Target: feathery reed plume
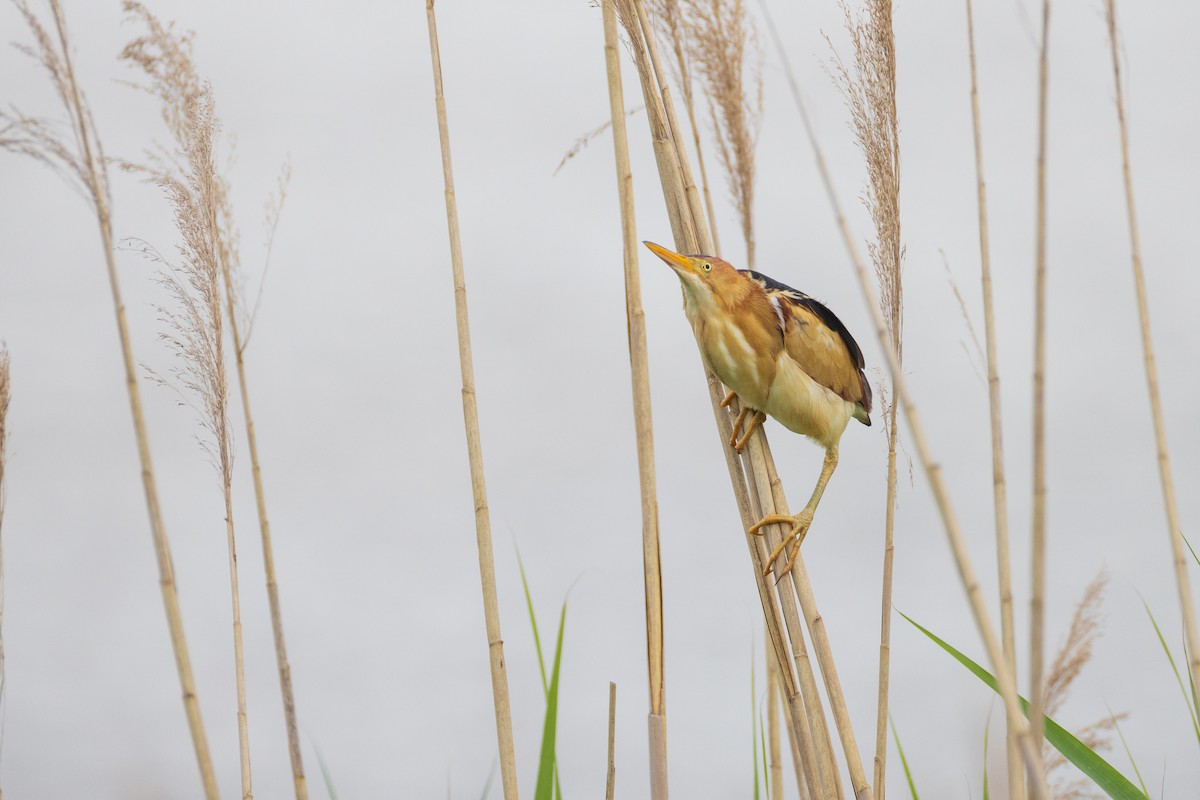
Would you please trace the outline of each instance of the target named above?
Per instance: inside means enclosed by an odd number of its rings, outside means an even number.
[[[1143,359],[1152,414],[1158,463],[1177,587],[1188,650],[1188,668],[1194,697],[1200,697],[1200,635],[1198,631],[1171,466],[1150,325],[1150,319],[1133,190],[1128,131],[1118,47],[1118,30],[1114,0],[1106,0],[1106,22],[1109,36],[1121,146],[1123,180],[1131,245],[1131,258],[1143,350]]]
[[[747,254],[747,268],[754,269],[756,264],[753,213],[755,167],[755,148],[762,112],[761,51],[753,25],[746,15],[744,0],[684,0],[687,10],[686,16],[688,55],[705,85],[711,121],[718,147],[718,155],[727,177],[728,188],[739,217]]]
[[[162,191],[171,207],[180,237],[176,262],[144,244],[141,251],[162,266],[158,280],[173,302],[173,307],[159,306],[159,316],[166,329],[159,336],[177,358],[169,377],[159,380],[177,389],[197,412],[200,425],[207,435],[199,441],[218,471],[224,501],[234,646],[242,798],[250,800],[252,793],[243,644],[234,519],[232,508],[233,441],[228,418],[228,385],[225,367],[221,275],[224,263],[236,257],[236,235],[232,227],[226,181],[216,172],[215,145],[220,127],[210,86],[201,82],[191,58],[189,37],[176,35],[139,3],[126,1],[123,8],[132,19],[145,25],[146,33],[130,41],[120,57],[141,69],[149,80],[145,90],[159,99],[164,120],[174,141],[174,151],[147,152],[147,165],[125,164],[126,168],[139,172]]]
[[[1005,659],[1011,673],[1016,675],[1016,654],[1007,506],[1007,488],[1003,452],[1002,415],[990,254],[986,188],[983,165],[982,132],[975,52],[972,0],[966,0],[966,10],[971,88],[971,101],[976,178],[982,293],[983,298],[993,482],[993,506],[996,544],[1002,644]],[[1016,732],[1006,725],[1006,763],[1009,792],[1012,800],[1023,800],[1025,795]]]
[[[486,632],[488,645],[504,800],[518,800],[518,791],[508,686],[501,634],[489,513],[479,427],[470,338],[468,310],[450,146],[434,7],[434,0],[426,0],[426,6],[437,119],[444,180],[444,190],[452,269],[462,389],[463,410],[473,496]]]
[[[868,311],[872,318],[877,339],[887,360],[895,393],[908,421],[913,441],[930,485],[968,602],[985,647],[1005,705],[1006,716],[1011,727],[1019,732],[1022,755],[1027,765],[1035,765],[1032,741],[1018,702],[1014,673],[1008,669],[985,606],[978,581],[942,475],[940,463],[935,460],[926,440],[922,422],[892,346],[885,319],[878,305],[865,263],[859,254],[855,238],[848,223],[785,50],[765,4],[759,0],[811,147],[818,171]],[[1033,796],[1036,800],[1046,800],[1048,793],[1043,776],[1034,771]]]
[[[842,7],[854,51],[851,68],[834,52],[835,77],[849,107],[855,139],[865,158],[868,178],[863,200],[875,226],[875,237],[866,244],[879,287],[880,308],[898,364],[903,364],[903,312],[902,271],[904,252],[901,236],[899,197],[900,183],[900,159],[896,94],[896,62],[891,0],[868,0],[864,11],[855,18],[844,1]],[[883,405],[884,427],[888,443],[883,568],[874,771],[873,775],[876,798],[883,800],[885,789],[889,696],[895,511],[897,484],[897,431],[895,393],[880,393],[889,398]]]
[[[822,674],[855,793],[859,800],[871,797],[871,789],[863,771],[823,619],[817,608],[802,553],[796,559],[787,583],[783,571],[787,558],[782,554],[768,566],[778,571],[774,582],[764,577],[769,555],[785,532],[776,525],[766,527],[762,536],[747,534],[746,538],[769,636],[780,664],[788,706],[790,726],[796,739],[811,795],[824,797],[839,796],[842,790],[822,706],[797,609],[802,609]],[[711,252],[712,244],[695,184],[653,33],[640,0],[618,0],[617,8],[641,81],[659,173],[676,247],[683,252]],[[724,446],[730,436],[732,415],[739,412],[736,401],[727,413],[722,407],[724,389],[706,365],[706,383],[744,532],[766,514],[787,514],[787,503],[762,429],[755,430],[740,461],[732,447]]]
[[[627,327],[641,506],[649,693],[648,735],[650,744],[651,797],[656,799],[668,797],[661,567],[649,373],[644,313],[641,299],[632,175],[630,165],[617,37],[615,9],[607,2],[602,7],[604,34],[604,49],[621,221]]]
[[[168,538],[159,502],[137,373],[115,262],[112,227],[112,205],[104,154],[88,104],[76,80],[66,22],[58,0],[47,0],[55,29],[52,35],[23,0],[17,0],[16,5],[35,38],[36,46],[18,46],[45,69],[66,112],[71,130],[71,139],[63,139],[52,122],[15,112],[0,112],[0,147],[34,158],[55,170],[91,207],[97,219],[113,303],[152,536],[159,573],[159,583],[182,692],[182,698],[206,798],[213,800],[219,795],[185,637]]]
[[[6,346],[0,341],[0,755],[2,755],[3,735],[3,711],[5,707],[5,657],[3,633],[4,598],[5,591],[4,578],[3,539],[2,535],[5,504],[5,484],[4,479],[6,455],[7,429],[7,415],[10,399],[10,357]],[[0,788],[0,799],[4,795]]]
[[[683,16],[680,0],[647,0],[647,10],[659,33],[667,39],[675,59],[668,62],[672,75],[682,91],[698,163],[708,224],[715,252],[721,252],[714,210],[700,138],[700,132],[695,113],[695,97],[689,57],[688,28]]]
[[[1045,686],[1045,715],[1055,717],[1067,698],[1071,685],[1092,657],[1095,643],[1101,634],[1103,596],[1109,579],[1106,571],[1102,571],[1089,583],[1076,606],[1068,632],[1047,674]],[[1077,777],[1066,758],[1047,743],[1043,743],[1042,753],[1047,775],[1055,800],[1081,800],[1104,797],[1096,792],[1094,783],[1086,779]],[[1112,748],[1111,738],[1119,721],[1128,717],[1126,713],[1110,714],[1075,732],[1076,738],[1098,753]]]
[[[1033,459],[1030,630],[1030,707],[1029,720],[1038,775],[1045,774],[1041,756],[1044,727],[1044,630],[1046,494],[1045,397],[1046,340],[1046,169],[1048,70],[1048,26],[1050,14],[1050,0],[1043,0],[1039,69],[1038,120],[1038,143],[1036,167],[1035,274],[1035,310],[1033,396]]]
[[[227,178],[213,170],[211,201],[215,210],[215,246],[223,288],[225,312],[229,323],[248,444],[262,547],[267,592],[296,800],[306,800],[308,793],[303,767],[290,666],[287,655],[269,519],[267,515],[256,433],[249,396],[244,357],[262,293],[261,283],[252,310],[245,307],[238,232],[232,209]],[[152,85],[144,88],[162,102],[162,115],[178,148],[177,156],[188,152],[197,134],[188,106],[207,93],[191,56],[190,37],[176,35],[138,2],[125,2],[124,9],[131,18],[143,24],[149,33],[129,43],[121,56],[151,77]],[[290,164],[285,164],[278,178],[276,190],[266,201],[267,263],[262,273],[264,279],[290,176]]]

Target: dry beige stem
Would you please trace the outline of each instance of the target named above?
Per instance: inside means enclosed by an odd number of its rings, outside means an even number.
[[[206,798],[213,800],[218,797],[217,783],[203,723],[183,625],[168,538],[160,507],[136,368],[114,258],[111,218],[112,206],[104,156],[91,113],[74,75],[65,20],[58,0],[48,0],[56,31],[53,37],[23,1],[16,4],[34,36],[37,46],[21,48],[45,67],[69,119],[73,139],[62,140],[52,123],[15,112],[8,114],[0,111],[0,147],[32,157],[55,169],[91,206],[98,221],[121,348],[125,377],[141,467],[141,474],[159,573],[159,583],[182,692],[183,702]]]
[[[688,31],[684,20],[680,0],[648,0],[647,8],[660,33],[670,44],[675,60],[669,63],[674,78],[682,90],[697,157],[708,224],[712,239],[714,253],[722,252],[716,223],[714,210],[695,111],[695,98],[689,56]]]
[[[604,45],[621,221],[628,340],[641,503],[647,647],[650,704],[648,726],[650,741],[651,796],[656,800],[667,797],[668,786],[665,713],[665,679],[663,663],[663,621],[661,571],[648,360],[645,327],[645,317],[641,302],[633,192],[618,49],[615,9],[606,2],[602,9],[604,28]]]
[[[754,269],[756,264],[753,213],[755,165],[755,148],[762,111],[761,53],[752,23],[747,16],[743,0],[683,0],[687,13],[683,15],[689,57],[705,86],[711,120],[718,148],[718,155],[726,174],[730,195],[739,216],[747,254],[747,268]]]
[[[896,95],[896,63],[891,0],[868,0],[864,12],[856,19],[843,2],[843,11],[854,50],[851,68],[835,55],[835,75],[851,112],[852,130],[866,161],[868,179],[863,198],[874,224],[875,236],[867,245],[879,287],[881,309],[897,360],[903,360],[903,296],[902,271],[904,251],[901,236],[899,197],[900,183],[900,160]],[[884,798],[885,790],[890,673],[890,640],[892,613],[894,534],[897,481],[897,447],[896,404],[884,401],[883,412],[888,448],[886,475],[885,524],[875,748],[873,782],[878,800]],[[882,391],[881,396],[894,398],[894,393]]]
[[[608,754],[606,778],[606,791],[605,796],[606,800],[614,800],[615,790],[615,727],[616,705],[616,682],[610,682],[608,724]]]
[[[986,190],[983,166],[983,153],[975,49],[972,1],[966,0],[973,135],[977,186],[982,292],[983,297],[992,456],[994,514],[1002,638],[1004,657],[1011,673],[1016,675],[1016,658],[1011,569],[1007,509],[1007,492],[1003,452],[1002,417],[990,256]],[[1023,800],[1025,792],[1016,733],[1006,726],[1006,764],[1011,800]]]
[[[1046,539],[1046,450],[1045,425],[1046,315],[1046,169],[1048,70],[1048,27],[1050,11],[1050,0],[1043,0],[1041,41],[1039,62],[1038,141],[1036,179],[1035,309],[1033,395],[1033,461],[1030,630],[1030,693],[1029,726],[1035,746],[1033,750],[1038,778],[1045,775],[1041,755],[1044,729],[1044,616]]]
[[[437,118],[444,179],[446,212],[450,245],[462,386],[463,409],[472,487],[481,578],[503,790],[505,800],[518,800],[518,792],[510,704],[496,587],[493,551],[475,389],[465,282],[443,85],[433,0],[427,0],[426,5]]]
[[[1133,190],[1127,124],[1118,48],[1118,33],[1114,0],[1106,0],[1106,18],[1110,43],[1122,153],[1122,170],[1131,242],[1131,257],[1143,349],[1143,356],[1153,421],[1157,456],[1177,587],[1188,650],[1188,668],[1194,697],[1200,697],[1200,636],[1197,626],[1169,454],[1150,324],[1150,320]]]
[[[7,413],[10,401],[10,357],[6,346],[0,341],[0,707],[3,707],[5,690],[5,660],[3,630],[4,600],[5,591],[4,578],[3,543],[2,535],[5,498],[5,484],[4,480],[6,453],[7,427]],[[0,790],[0,799],[3,795],[2,788]]]
[[[1008,669],[985,606],[979,584],[938,463],[928,446],[918,410],[908,389],[891,343],[885,319],[878,305],[866,266],[859,254],[855,239],[844,214],[831,176],[783,47],[764,7],[765,15],[811,147],[818,170],[867,308],[872,317],[877,339],[887,359],[895,392],[905,412],[919,459],[925,470],[972,613],[983,640],[1004,701],[1009,725],[1019,732],[1022,755],[1027,765],[1036,764],[1031,740],[1018,703],[1013,673]],[[1048,793],[1044,780],[1035,780],[1033,796],[1039,800],[1046,800]]]

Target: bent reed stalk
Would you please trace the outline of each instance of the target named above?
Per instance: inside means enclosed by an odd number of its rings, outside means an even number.
[[[112,225],[112,205],[104,154],[89,107],[76,79],[65,18],[58,0],[47,0],[54,23],[55,37],[50,34],[23,0],[15,4],[36,39],[36,47],[20,47],[45,68],[66,111],[72,133],[71,145],[59,138],[57,131],[40,119],[0,111],[0,148],[33,157],[63,175],[87,200],[95,213],[100,233],[121,350],[123,366],[159,578],[159,583],[185,711],[206,799],[215,800],[220,796],[200,708],[194,675],[184,629],[167,532],[160,505],[136,367],[120,285],[115,264]]]
[[[777,31],[764,4],[760,2],[774,40],[824,188],[876,333],[876,337],[887,360],[893,385],[909,424],[911,436],[930,485],[969,605],[983,641],[1004,702],[1009,724],[1020,733],[1021,751],[1028,768],[1036,764],[1029,728],[1020,712],[1013,673],[1008,669],[985,606],[979,584],[941,470],[928,445],[920,415],[901,371],[865,265],[859,253],[810,118]],[[1049,795],[1043,778],[1035,774],[1032,795],[1039,800],[1048,800]]]
[[[801,554],[788,582],[783,582],[786,553],[774,562],[775,581],[762,576],[769,551],[787,531],[780,531],[781,525],[772,525],[760,536],[746,534],[770,640],[779,659],[791,726],[796,736],[811,796],[821,798],[842,797],[841,783],[824,724],[824,714],[805,644],[796,600],[803,609],[822,672],[856,797],[863,800],[872,796],[854,739],[823,622],[816,608]],[[676,248],[684,252],[712,251],[702,204],[691,174],[679,125],[646,13],[639,0],[619,0],[617,8],[642,83],[655,153]],[[730,413],[719,406],[725,392],[706,365],[706,381],[744,532],[766,513],[788,513],[781,483],[772,484],[773,465],[761,429],[752,435],[741,461],[727,444],[731,426]]]
[[[453,279],[464,419],[473,497],[486,631],[488,646],[504,800],[518,800],[518,791],[510,704],[496,587],[493,551],[475,389],[466,292],[453,173],[434,6],[434,0],[426,0],[426,6],[436,110],[444,183],[444,190]]]
[[[1153,421],[1157,458],[1165,508],[1174,569],[1184,629],[1188,647],[1188,668],[1194,697],[1200,697],[1200,640],[1196,620],[1168,447],[1150,324],[1150,318],[1133,189],[1128,129],[1120,66],[1115,0],[1105,0],[1106,23],[1109,36],[1122,157],[1122,172],[1131,245],[1131,259],[1148,391]]]
[[[645,326],[645,316],[641,301],[633,191],[617,37],[616,11],[608,2],[602,5],[605,58],[621,221],[627,327],[641,506],[649,694],[648,736],[649,740],[651,798],[663,800],[668,797],[661,565],[648,359]]]
[[[1003,451],[1002,414],[990,253],[986,187],[983,165],[982,132],[975,52],[974,22],[972,0],[966,0],[966,9],[973,132],[976,177],[982,293],[984,314],[993,482],[993,500],[1002,642],[1004,656],[1011,674],[1016,675],[1016,653],[1007,504],[1007,489]],[[1023,800],[1026,794],[1016,733],[1006,723],[1006,763],[1010,800]]]

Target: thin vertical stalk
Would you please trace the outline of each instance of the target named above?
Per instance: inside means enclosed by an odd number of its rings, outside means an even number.
[[[770,779],[770,800],[783,800],[783,785],[781,755],[781,739],[779,713],[779,699],[780,685],[779,666],[772,649],[768,645],[766,655],[767,677],[767,730],[768,764]]]
[[[877,800],[883,800],[886,788],[887,726],[889,709],[890,669],[890,643],[893,589],[894,533],[897,481],[897,407],[894,400],[887,406],[886,417],[888,448],[886,472],[885,515],[885,534],[883,567],[877,701],[876,729],[873,783]]]
[[[1123,179],[1131,244],[1131,257],[1148,389],[1153,419],[1157,457],[1166,513],[1177,587],[1188,648],[1188,666],[1194,697],[1200,697],[1200,637],[1198,633],[1169,455],[1153,344],[1132,181],[1129,140],[1118,49],[1115,0],[1106,0],[1106,19],[1110,43],[1122,156]]]
[[[426,5],[436,109],[443,171],[446,211],[450,245],[462,387],[463,409],[473,495],[479,560],[503,790],[505,800],[518,800],[518,792],[509,695],[501,634],[490,523],[476,401],[465,282],[443,85],[433,0],[427,0]]]
[[[0,342],[0,708],[2,708],[5,700],[6,678],[3,626],[5,586],[4,577],[3,541],[2,535],[5,500],[5,472],[7,429],[7,415],[10,399],[10,359],[8,351],[3,342]],[[3,796],[3,791],[0,787],[0,800]],[[0,736],[0,746],[4,742]]]
[[[1016,653],[1007,505],[1007,491],[1003,450],[1001,399],[990,253],[986,187],[983,165],[982,133],[975,52],[972,1],[966,0],[973,134],[977,188],[982,290],[984,314],[992,455],[993,493],[1002,643],[1005,660],[1011,673],[1016,675]],[[1006,725],[1006,761],[1009,795],[1012,800],[1023,800],[1025,791],[1016,732]]]
[[[615,727],[616,705],[616,682],[610,682],[609,693],[608,718],[608,745],[607,750],[608,756],[606,778],[606,791],[605,796],[606,800],[614,800],[615,790]]]
[[[1030,628],[1030,702],[1029,725],[1034,746],[1035,766],[1038,777],[1044,774],[1042,751],[1044,727],[1044,647],[1046,524],[1045,370],[1046,366],[1046,179],[1047,104],[1048,86],[1048,28],[1050,9],[1050,0],[1042,0],[1042,33],[1039,62],[1038,118],[1038,145],[1036,165],[1035,322],[1034,341],[1033,408],[1033,469]]]
[[[233,294],[233,286],[228,248],[221,246],[222,274],[225,288],[226,310],[234,347],[241,402],[251,461],[252,474],[261,538],[266,582],[275,651],[284,711],[296,800],[307,800],[308,794],[303,767],[291,675],[282,625],[282,618],[269,521],[267,514],[255,428],[251,411],[244,362],[244,344],[238,324]]]
[[[184,630],[167,533],[160,506],[136,368],[115,262],[106,166],[90,112],[75,77],[64,15],[58,0],[48,0],[54,21],[57,44],[23,1],[16,6],[37,37],[37,54],[50,74],[69,118],[74,149],[32,126],[29,118],[18,119],[18,131],[24,125],[29,136],[27,141],[0,144],[52,164],[61,160],[68,174],[79,178],[96,214],[117,327],[145,497],[159,575],[159,583],[186,716],[206,799],[215,800],[219,793],[196,690],[196,685]]]
[[[641,504],[647,648],[650,706],[648,724],[652,799],[663,800],[668,796],[661,570],[649,374],[644,312],[641,300],[633,193],[618,46],[616,12],[609,3],[603,5],[604,49],[612,122],[615,163],[621,219],[627,328]]]
[[[1034,765],[1033,747],[1018,703],[1014,677],[1007,666],[986,609],[978,581],[942,475],[940,463],[935,460],[927,442],[917,407],[907,388],[865,265],[858,251],[854,236],[847,221],[802,97],[774,25],[769,22],[769,11],[761,3],[775,42],[823,184],[867,308],[872,319],[877,339],[888,362],[891,380],[908,422],[914,445],[931,487],[967,598],[999,686],[1010,725],[1021,733],[1021,749],[1027,765]],[[1034,781],[1033,797],[1042,800],[1049,798],[1044,776]]]

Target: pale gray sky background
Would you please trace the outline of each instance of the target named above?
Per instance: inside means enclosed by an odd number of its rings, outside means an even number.
[[[461,406],[441,180],[423,3],[153,2],[155,12],[196,31],[195,55],[238,148],[232,178],[249,272],[261,263],[261,204],[288,153],[295,173],[248,362],[308,772],[319,798],[318,745],[343,798],[478,796],[496,756]],[[553,177],[564,151],[608,116],[599,9],[577,2],[442,4],[439,19],[472,320],[480,410],[521,784],[531,796],[544,703],[514,555],[519,544],[545,633],[569,593],[559,726],[562,787],[572,799],[602,794],[608,680],[618,682],[618,798],[648,797],[640,530],[611,141],[602,136]],[[86,205],[40,164],[0,155],[0,332],[14,359],[4,554],[7,688],[0,784],[13,797],[193,798],[201,795],[165,626],[97,229]],[[1155,797],[1196,798],[1200,757],[1178,690],[1140,603],[1145,598],[1179,654],[1179,623],[1136,329],[1107,46],[1100,0],[1057,4],[1052,18],[1049,183],[1049,637],[1057,646],[1081,590],[1102,567],[1111,571],[1104,635],[1059,720],[1077,728],[1113,709],[1132,713],[1123,729]],[[663,554],[671,789],[678,798],[748,797],[751,790],[751,657],[762,670],[760,611],[676,278],[646,253],[642,265],[651,364]],[[982,331],[963,3],[939,0],[896,7],[907,306],[906,366],[994,610],[995,576],[986,391],[938,254],[943,250]],[[1122,3],[1135,175],[1166,414],[1186,530],[1196,543],[1200,476],[1195,249],[1200,5]],[[1036,55],[1032,2],[979,3],[977,23],[1018,598],[1027,598]],[[194,423],[169,392],[146,386],[149,426],[204,714],[225,795],[236,795],[238,774],[228,582],[219,484],[193,441]],[[853,426],[805,551],[866,759],[873,742],[885,456],[882,428]],[[881,361],[776,57],[767,52],[757,214],[760,270],[825,300],[858,336],[874,369]],[[898,617],[894,627],[892,712],[923,795],[980,797],[984,731],[992,694]],[[239,436],[236,491],[255,794],[285,798],[290,781],[246,454]],[[894,604],[983,662],[984,657],[923,478],[900,490]],[[133,34],[115,2],[66,2],[79,69],[108,153],[129,158],[164,133],[153,101],[119,83],[134,76],[114,57]],[[772,4],[845,202],[852,204],[865,178],[841,102],[821,66],[847,39],[835,3]],[[151,304],[163,299],[146,262],[119,254],[137,357],[160,369],[169,362]],[[172,247],[169,213],[154,190],[114,173],[116,233]],[[643,114],[630,121],[640,238],[670,241]],[[0,47],[0,102],[58,116],[47,77],[13,49]],[[806,496],[820,466],[820,449],[770,423],[778,465],[794,499]],[[742,260],[734,214],[718,182],[718,218],[729,261]],[[30,41],[13,7],[1,4],[0,40]],[[1000,709],[992,717],[992,792],[1003,782]],[[891,793],[904,792],[898,758],[889,758]],[[631,65],[625,64],[629,106],[639,105]],[[871,229],[857,205],[852,220],[864,237]]]

